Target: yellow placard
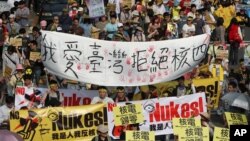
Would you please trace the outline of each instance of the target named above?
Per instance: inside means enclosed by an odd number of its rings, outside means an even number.
[[[39,52],[30,52],[30,56],[29,60],[36,61],[37,59],[41,59],[40,58],[41,53]]]
[[[246,115],[242,114],[236,113],[225,112],[226,119],[228,124],[228,126],[233,125],[248,125],[248,123]]]
[[[106,108],[104,108],[105,104],[98,104],[94,105],[79,106],[65,107],[58,107],[39,109],[30,110],[10,111],[10,130],[18,134],[26,141],[41,141],[39,140],[47,141],[51,141],[55,140],[60,141],[79,141],[77,140],[91,141],[97,134],[97,128],[99,124],[108,125],[107,120],[104,119],[104,116]]]
[[[10,38],[10,44],[14,46],[22,46],[22,38]]]
[[[180,129],[177,135],[178,135],[178,137],[179,141],[195,140],[209,141],[209,128],[207,127],[183,127],[185,128],[180,128]]]
[[[212,108],[217,108],[219,104],[220,92],[221,90],[220,79],[219,77],[215,77],[215,78],[198,79],[194,79],[193,82],[193,83],[196,88],[196,90],[199,89],[205,89],[206,96],[209,98],[210,98],[210,103],[212,106]]]
[[[207,97],[210,98],[212,108],[217,108],[219,103],[220,94],[221,87],[220,83],[220,79],[219,77],[215,77],[216,78],[193,79],[192,81],[196,89],[196,90],[201,89],[203,89],[205,92]],[[174,95],[173,92],[177,85],[178,85],[177,81],[171,81],[169,82],[159,83],[152,86],[156,87],[156,92],[159,97],[166,97]],[[133,100],[140,100],[141,97],[138,97],[138,96],[136,93],[133,98]],[[185,84],[187,87],[190,82],[191,81],[185,81]],[[207,68],[203,68],[207,70],[209,69]],[[141,86],[140,88],[142,88]]]
[[[6,77],[10,77],[12,72],[12,69],[6,65],[5,64],[4,76]]]
[[[179,118],[174,118],[172,119],[173,125],[173,131],[176,136],[180,131],[182,128],[195,127],[201,127],[201,120],[197,118],[185,118],[187,119]]]
[[[113,108],[114,120],[116,121],[114,121],[116,126],[127,124],[130,124],[143,123],[144,120],[142,112],[142,105],[140,104],[128,104],[130,105],[122,106],[118,106]]]
[[[155,136],[154,132],[150,131],[126,131],[126,141],[155,141]]]
[[[214,131],[213,141],[229,141],[230,139],[230,133],[228,128],[222,128],[216,127],[215,126]]]

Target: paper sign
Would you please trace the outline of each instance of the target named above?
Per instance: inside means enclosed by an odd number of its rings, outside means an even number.
[[[28,60],[37,61],[35,60],[40,59],[40,52],[30,52],[30,59]]]
[[[126,141],[155,141],[155,137],[154,132],[150,131],[126,131]]]
[[[228,58],[228,54],[229,56],[228,51],[229,50],[224,50],[218,49],[216,52],[216,58],[221,59]]]
[[[10,38],[10,44],[14,46],[22,46],[22,38]]]
[[[130,124],[143,123],[144,120],[142,112],[142,108],[141,104],[129,104],[131,105],[121,106],[114,107],[114,115],[115,125],[119,125]]]
[[[6,65],[5,64],[4,76],[6,77],[10,77],[12,72],[12,69]]]
[[[195,127],[201,127],[201,120],[197,118],[185,118],[187,119],[181,118],[173,118],[172,123],[173,121],[173,131],[176,136],[180,131],[182,128]]]
[[[230,138],[229,132],[230,134],[229,129],[225,128],[222,128],[216,127],[215,126],[214,131],[213,141],[229,141],[229,136]]]
[[[180,129],[177,135],[178,135],[178,137],[179,141],[195,140],[209,141],[209,128],[207,127],[183,127],[185,128],[180,128]]]
[[[242,114],[236,113],[225,112],[226,119],[228,124],[228,126],[233,125],[248,125],[247,119],[246,115]]]

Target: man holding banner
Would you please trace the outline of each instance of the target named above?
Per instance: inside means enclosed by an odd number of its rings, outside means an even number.
[[[50,90],[48,90],[44,96],[44,103],[46,107],[49,106],[55,107],[63,105],[63,102],[64,98],[62,94],[58,91],[58,85],[56,81],[55,80],[51,80],[50,83]]]
[[[104,103],[114,103],[113,99],[112,99],[108,97],[107,88],[102,86],[101,85],[98,89],[99,95],[98,97],[94,97],[91,102],[91,104]]]

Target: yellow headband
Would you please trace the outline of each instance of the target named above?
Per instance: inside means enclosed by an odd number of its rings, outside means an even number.
[[[107,92],[107,90],[105,89],[100,89],[97,91],[102,92],[100,91]]]

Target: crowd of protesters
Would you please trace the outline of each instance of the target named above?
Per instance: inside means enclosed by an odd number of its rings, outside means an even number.
[[[58,87],[65,88],[69,88],[72,86],[77,89],[84,87],[88,89],[97,89],[100,95],[92,100],[91,104],[113,102],[127,102],[131,100],[140,100],[166,96],[164,95],[158,95],[154,86],[142,86],[139,94],[134,95],[135,87],[123,88],[125,87],[117,87],[117,92],[115,96],[110,96],[106,87],[89,84],[82,84],[78,82],[73,82],[47,73],[40,57],[35,60],[30,60],[30,52],[41,52],[41,38],[40,30],[44,30],[62,32],[80,36],[104,40],[130,42],[141,42],[150,41],[169,40],[189,37],[206,33],[211,35],[212,42],[209,47],[207,57],[199,66],[206,65],[221,64],[224,70],[224,79],[222,91],[222,96],[231,92],[239,92],[249,96],[250,84],[250,70],[244,59],[238,56],[239,49],[244,49],[243,36],[242,31],[243,25],[248,23],[246,15],[242,9],[237,10],[236,5],[241,2],[237,0],[232,2],[222,3],[216,1],[202,0],[202,4],[198,6],[194,4],[169,0],[169,2],[164,4],[162,0],[152,0],[144,3],[140,0],[138,0],[130,7],[121,3],[121,9],[120,13],[115,12],[114,4],[105,3],[106,14],[98,18],[89,18],[88,8],[85,3],[81,4],[74,2],[69,3],[69,7],[63,9],[61,15],[54,15],[52,21],[41,20],[38,25],[30,25],[30,10],[25,1],[15,2],[13,7],[10,11],[2,12],[0,16],[0,42],[2,58],[0,65],[3,71],[10,68],[11,72],[10,76],[4,76],[0,77],[1,102],[3,105],[0,109],[0,124],[8,121],[8,117],[6,111],[12,109],[14,101],[14,89],[16,86],[39,87],[43,84],[43,76],[45,76],[49,84],[49,88],[46,92],[43,102],[45,106],[63,106],[63,97],[58,91]],[[205,90],[195,90],[191,81],[189,86],[185,86],[184,79],[203,78],[214,77],[207,72],[202,72],[198,66],[193,72],[178,79],[178,85],[172,94],[165,95],[168,96],[181,96]],[[235,12],[228,27],[224,26],[224,17],[218,17],[213,12],[221,6],[226,7],[230,6],[235,8]],[[229,49],[229,58],[216,58],[217,50],[221,48]],[[10,44],[10,38],[22,38],[22,46],[14,46]],[[100,131],[106,131],[105,127],[100,127]],[[218,110],[232,110],[224,107]],[[241,112],[241,109],[234,110],[233,112]],[[210,117],[204,117],[208,123]],[[239,66],[234,69],[230,66]],[[3,97],[6,93],[5,103]]]

